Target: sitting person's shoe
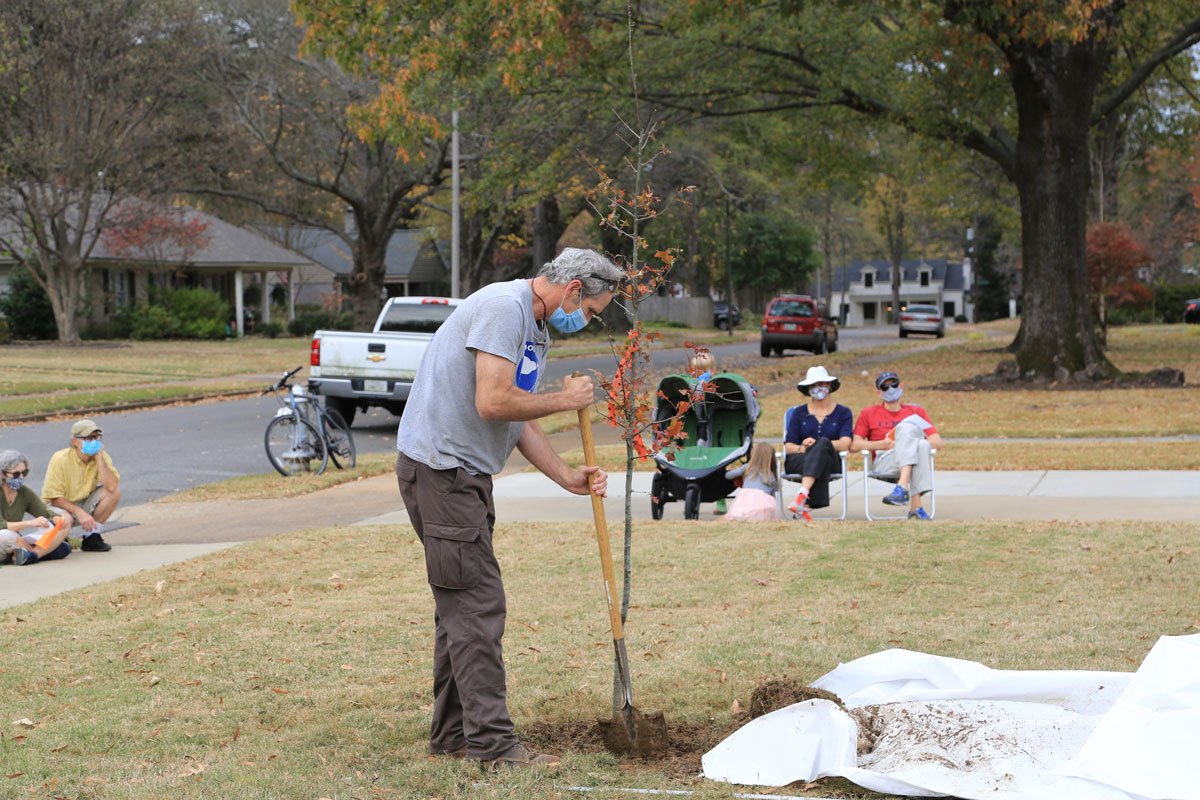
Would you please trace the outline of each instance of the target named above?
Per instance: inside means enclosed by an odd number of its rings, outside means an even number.
[[[807,492],[802,490],[796,494],[796,498],[786,508],[794,514],[798,514],[806,506],[807,500]]]
[[[720,499],[716,501],[714,510],[714,514],[718,515],[722,515],[727,513],[727,504],[725,499]]]
[[[485,769],[496,769],[510,767],[525,767],[538,766],[554,768],[560,765],[561,761],[560,757],[551,754],[530,752],[523,744],[518,743],[503,754],[493,759],[481,760],[480,765]]]
[[[31,551],[22,548],[18,548],[13,551],[13,564],[19,566],[36,563],[39,559],[37,555]]]
[[[882,503],[890,505],[904,505],[908,503],[910,498],[909,493],[903,486],[897,485],[890,494],[882,498]]]
[[[82,551],[97,552],[109,552],[113,547],[103,539],[101,534],[96,533],[84,537],[80,548]]]
[[[811,522],[812,518],[807,505],[807,492],[802,490],[796,496],[793,502],[786,507],[792,513],[792,519],[796,519],[803,518],[806,522]]]
[[[931,520],[932,518],[925,510],[922,506],[908,512],[907,519],[915,519],[925,521]]]

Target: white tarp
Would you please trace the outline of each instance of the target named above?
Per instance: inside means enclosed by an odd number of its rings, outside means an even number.
[[[851,714],[827,700],[812,700],[775,711],[747,724],[703,756],[704,775],[710,779],[740,784],[775,786],[839,775],[873,791],[912,796],[953,796],[971,800],[1060,800],[1200,800],[1200,771],[1194,761],[1200,733],[1200,635],[1160,638],[1136,673],[994,670],[977,663],[902,650],[889,650],[845,663],[813,684],[840,697]],[[858,756],[860,725],[870,731],[872,749]]]

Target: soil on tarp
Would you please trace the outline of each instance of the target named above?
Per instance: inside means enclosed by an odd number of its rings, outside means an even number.
[[[750,708],[734,711],[725,716],[711,718],[706,721],[686,721],[666,720],[668,744],[665,752],[634,759],[655,767],[677,780],[693,779],[702,772],[701,757],[707,752],[754,718],[786,706],[812,699],[827,699],[844,708],[842,701],[834,694],[785,677],[766,681],[756,686],[751,695]],[[551,752],[604,753],[613,751],[606,741],[605,729],[620,721],[600,720],[564,720],[560,721],[537,721],[522,726],[519,732],[523,741],[533,749]]]
[[[756,687],[752,693],[749,708],[750,717],[755,718],[794,704],[814,699],[823,699],[833,702],[844,709],[844,704],[838,696],[830,692],[809,686],[797,681],[786,678],[768,680]]]

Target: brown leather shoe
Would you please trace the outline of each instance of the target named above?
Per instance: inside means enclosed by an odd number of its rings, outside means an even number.
[[[511,767],[526,767],[537,766],[551,768],[557,768],[561,762],[560,756],[544,753],[532,753],[523,745],[518,743],[501,755],[493,759],[481,760],[480,765],[485,769],[497,769]]]

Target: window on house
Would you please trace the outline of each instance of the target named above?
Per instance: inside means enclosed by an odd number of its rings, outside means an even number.
[[[840,314],[839,319],[841,324],[845,324],[850,312],[850,305],[846,303],[842,303],[840,306]]]
[[[863,317],[865,321],[874,321],[876,318],[876,313],[877,303],[865,303],[863,306]]]
[[[863,280],[864,288],[872,288],[874,285],[874,274],[870,272],[863,273]]]
[[[943,315],[945,318],[952,319],[956,316],[956,305],[954,301],[945,301],[943,304]]]
[[[923,269],[920,273],[920,286],[925,287],[930,286],[930,273]]]

